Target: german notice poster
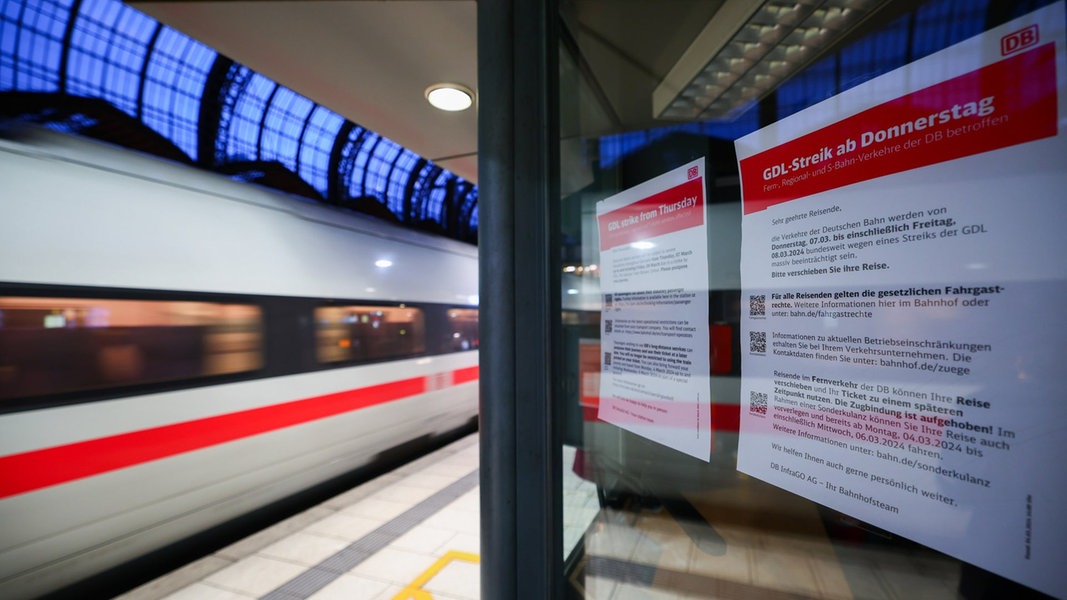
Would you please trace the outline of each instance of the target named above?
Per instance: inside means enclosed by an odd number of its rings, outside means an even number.
[[[742,242],[742,408],[738,469],[872,524],[1052,595],[1067,597],[1067,512],[1063,508],[1067,490],[1063,459],[1067,454],[1067,375],[1062,356],[1067,343],[1067,234],[1067,138],[1061,128],[1067,107],[1063,4],[1059,2],[860,85],[736,141],[743,195]]]

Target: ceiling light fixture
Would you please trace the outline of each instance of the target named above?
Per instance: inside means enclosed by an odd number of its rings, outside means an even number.
[[[767,95],[781,83],[803,68],[886,4],[889,0],[767,0],[761,3],[748,0],[728,0],[708,23],[653,93],[653,116],[660,119],[685,120],[732,116],[740,108]]]
[[[474,93],[470,88],[457,83],[440,83],[426,88],[425,95],[427,101],[433,106],[441,110],[453,112],[462,111],[471,107],[473,103]]]

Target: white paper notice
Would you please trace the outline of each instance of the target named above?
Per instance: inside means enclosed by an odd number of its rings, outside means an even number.
[[[710,416],[707,235],[705,221],[704,159],[700,159],[598,203],[597,212],[601,254],[600,263],[603,306],[601,323],[602,353],[599,419],[703,460],[710,460],[711,437]]]
[[[1062,356],[1067,344],[1067,234],[1067,140],[1059,128],[1066,106],[1063,3],[1041,10],[866,83],[737,141],[744,200],[742,233],[743,363],[739,470],[1049,594],[1067,597],[1067,470],[1067,373]]]

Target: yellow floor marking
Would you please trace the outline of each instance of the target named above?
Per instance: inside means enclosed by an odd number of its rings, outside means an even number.
[[[433,596],[428,592],[420,588],[452,561],[459,560],[479,564],[480,556],[476,554],[450,550],[391,599],[394,600],[432,600]]]

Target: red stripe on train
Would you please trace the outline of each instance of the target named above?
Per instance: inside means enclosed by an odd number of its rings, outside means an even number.
[[[453,383],[458,385],[459,384],[477,380],[479,379],[479,366],[475,366],[457,370],[453,372]]]
[[[257,435],[413,396],[427,391],[426,377],[418,377],[259,408],[105,437],[71,444],[0,457],[0,499],[19,494]],[[478,366],[453,371],[454,384],[478,380]]]

